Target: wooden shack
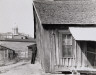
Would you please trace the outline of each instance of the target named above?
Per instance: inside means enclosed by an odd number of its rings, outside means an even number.
[[[50,73],[60,73],[76,75],[96,75],[96,2],[92,1],[84,1],[82,0],[78,1],[74,0],[70,1],[71,0],[66,1],[35,1],[33,2],[34,20],[34,24],[36,39],[37,48],[38,52],[39,59],[41,64],[44,71]]]
[[[11,60],[15,58],[15,51],[2,45],[0,45],[0,66],[3,64],[7,63],[6,62]]]
[[[30,44],[34,44],[33,43],[29,41],[27,43],[24,39],[23,42],[21,39],[19,43],[18,40],[12,40],[14,41],[10,40],[6,41],[7,40],[4,41],[0,41],[0,45],[1,44],[4,46],[13,50],[15,50],[16,55],[17,53],[17,58],[22,59],[27,59],[28,57],[28,47],[26,46],[32,45]]]

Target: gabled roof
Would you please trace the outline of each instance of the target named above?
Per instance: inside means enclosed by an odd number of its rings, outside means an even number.
[[[79,1],[73,0],[75,1],[40,1],[42,2],[38,1],[34,1],[34,4],[35,10],[40,19],[42,24],[96,24],[96,1],[92,0],[94,1],[85,1],[87,0],[83,1],[83,0],[81,1],[77,0]]]
[[[26,47],[35,43],[25,42],[8,42],[0,41],[0,45],[5,47],[8,48],[9,48],[16,51],[27,51],[28,49],[28,47]]]

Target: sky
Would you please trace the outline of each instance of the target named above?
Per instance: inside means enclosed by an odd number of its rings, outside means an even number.
[[[19,31],[19,32],[23,33],[28,34],[33,37],[34,37],[34,30],[33,15],[32,4],[32,0],[0,0],[0,33],[11,32],[12,32],[12,28],[17,27],[18,27]]]

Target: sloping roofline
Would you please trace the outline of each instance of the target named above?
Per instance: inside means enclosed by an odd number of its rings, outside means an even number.
[[[2,45],[0,45],[2,47],[7,48],[5,49],[9,49],[13,51],[16,51],[12,49]]]
[[[36,11],[36,13],[38,16],[42,24],[86,24],[84,25],[89,24],[94,24],[95,26],[96,22],[96,1],[35,1],[34,0],[33,5]]]

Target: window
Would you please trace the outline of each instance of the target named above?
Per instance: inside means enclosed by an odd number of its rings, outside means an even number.
[[[62,44],[62,47],[61,45],[62,48],[61,47],[62,50],[62,57],[72,57],[72,38],[71,34],[62,34],[62,42],[61,40]]]

